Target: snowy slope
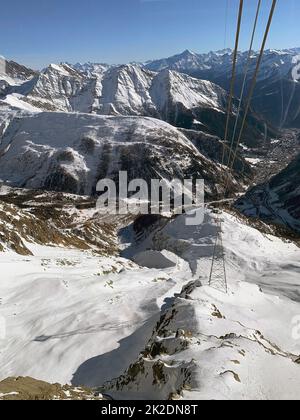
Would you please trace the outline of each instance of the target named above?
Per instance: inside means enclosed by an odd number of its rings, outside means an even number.
[[[1,268],[6,278],[0,282],[0,293],[2,299],[1,314],[7,321],[8,335],[5,341],[1,340],[1,360],[0,377],[26,375],[51,382],[70,383],[78,367],[93,357],[116,351],[116,357],[98,365],[97,374],[101,376],[100,383],[122,373],[123,369],[137,356],[146,336],[152,329],[159,311],[157,299],[163,297],[172,289],[181,290],[171,277],[174,270],[168,273],[160,270],[141,270],[126,260],[110,258],[100,258],[87,253],[34,247],[32,250],[36,256],[23,258],[14,254],[0,254]],[[87,363],[87,367],[80,374],[80,383],[92,381],[94,368]],[[182,275],[174,272],[179,284],[183,284]],[[119,344],[123,339],[125,348],[118,351]],[[135,334],[132,340],[125,341],[131,334]]]
[[[103,76],[101,80],[101,86],[97,100],[98,102],[98,107],[96,106],[94,110],[97,113],[107,115],[119,114],[122,115],[147,115],[152,116],[157,115],[155,111],[155,106],[152,102],[149,92],[154,75],[153,73],[143,69],[139,66],[127,65],[126,66],[114,67],[108,70]]]
[[[50,66],[40,73],[32,87],[26,96],[26,100],[33,105],[45,110],[72,111],[76,106],[76,111],[83,112],[89,112],[92,100],[90,91],[87,95],[84,95],[84,90],[86,83],[85,78],[77,71],[65,64],[63,65],[59,65],[51,64]],[[72,107],[70,100],[77,96],[81,97],[80,104],[78,100]]]
[[[31,85],[25,84],[16,93],[22,93],[26,96],[25,100],[45,110],[75,111],[96,112],[100,114],[141,115],[155,116],[160,117],[159,113],[164,110],[167,102],[180,103],[187,109],[194,108],[198,106],[213,107],[224,112],[224,99],[226,95],[224,91],[211,83],[190,78],[175,72],[163,72],[159,74],[154,73],[135,65],[118,66],[107,68],[103,67],[77,66],[73,68],[66,64],[57,65],[52,64],[41,72]],[[86,90],[90,96],[88,105],[84,111],[82,102],[84,101],[83,95]]]
[[[45,69],[30,79],[25,81],[19,82],[14,81],[11,87],[5,90],[0,97],[3,102],[23,109],[27,106],[39,111],[43,110],[52,111],[65,111],[90,112],[93,104],[95,87],[96,82],[94,77],[88,78],[80,72],[66,64],[57,65],[52,63]],[[17,97],[20,103],[14,102]]]
[[[12,61],[5,60],[5,74],[16,81],[17,82],[29,80],[34,76],[38,73],[37,72],[24,66]]]
[[[174,71],[164,70],[158,73],[152,72],[138,65],[107,66],[103,65],[93,65],[89,63],[85,65],[79,65],[71,66],[67,64],[58,65],[52,64],[31,80],[15,86],[5,92],[0,98],[0,102],[24,109],[47,111],[81,112],[105,115],[126,115],[147,116],[161,119],[181,128],[202,130],[221,137],[224,133],[227,93],[217,85],[204,80],[200,80]],[[252,115],[245,131],[245,142],[253,143],[254,139],[260,140],[265,129],[263,124],[257,116]]]
[[[147,68],[153,71],[161,71],[166,69],[173,70],[181,72],[184,72],[184,70],[198,70],[200,66],[204,66],[205,59],[202,59],[201,55],[189,50],[185,50],[184,52],[171,57],[159,60],[150,61],[145,64]]]
[[[207,82],[202,82],[174,72],[164,72],[160,75],[149,71],[137,65],[129,65],[108,67],[103,65],[76,65],[72,67],[67,64],[51,64],[36,77],[31,84],[25,83],[14,92],[25,96],[24,100],[45,110],[74,111],[89,112],[93,111],[102,114],[140,115],[157,116],[171,96],[173,103],[180,103],[187,108],[193,108],[198,106],[215,107],[221,111],[224,107],[222,100],[226,95],[220,88]],[[89,95],[89,102],[85,104],[87,95]]]
[[[168,71],[163,71],[156,76],[152,88],[152,94],[154,102],[157,103],[158,108],[163,110],[170,94],[173,101],[181,104],[188,109],[191,109],[199,106],[215,108],[221,112],[225,110],[225,105],[226,95],[223,89],[207,81],[195,79],[183,74],[167,70]]]
[[[83,114],[54,113],[48,112],[14,119],[5,131],[0,143],[0,179],[4,182],[16,187],[61,191],[84,195],[94,194],[97,182],[101,179],[109,177],[117,181],[120,169],[128,171],[129,180],[141,178],[150,183],[151,179],[163,178],[168,180],[190,178],[206,180],[206,192],[208,197],[215,197],[218,190],[225,186],[227,178],[224,168],[202,155],[189,139],[169,124],[156,119],[136,117],[108,117]],[[234,190],[238,188],[236,182],[229,187]]]
[[[295,334],[295,320],[299,313],[299,248],[269,235],[265,235],[241,222],[234,216],[223,213],[223,235],[225,250],[229,291],[227,295],[207,286],[216,229],[213,214],[207,214],[205,223],[196,230],[185,227],[183,215],[153,235],[152,240],[139,245],[138,252],[141,253],[143,248],[166,249],[189,263],[191,274],[186,278],[192,280],[183,288],[182,293],[166,300],[158,323],[136,362],[117,379],[106,385],[106,389],[116,398],[161,399],[173,398],[196,399],[227,399],[300,399],[300,343]]]
[[[89,62],[85,63],[77,63],[73,65],[71,64],[67,64],[82,73],[90,77],[93,76],[101,75],[114,66],[103,63],[94,63]]]
[[[187,109],[192,109],[198,107],[209,107],[215,108],[221,112],[224,110],[224,100],[226,96],[225,92],[217,86],[205,81],[200,81],[175,72],[164,71],[158,74],[145,70],[138,66],[128,65],[110,69],[104,76],[102,80],[102,91],[99,100],[99,106],[98,113],[107,113],[116,112],[121,114],[142,115],[147,115],[152,114],[163,119],[167,120],[169,116],[163,117],[167,107],[170,108],[176,104],[180,104]]]
[[[204,224],[196,229],[185,226],[183,215],[155,232],[143,243],[131,242],[132,252],[140,255],[140,267],[123,258],[100,258],[88,253],[30,245],[34,256],[24,258],[11,253],[0,254],[2,272],[6,274],[0,283],[1,311],[7,322],[7,338],[1,341],[0,379],[12,375],[29,375],[46,381],[101,386],[106,380],[105,391],[116,398],[155,399],[180,398],[189,399],[300,399],[300,367],[297,363],[300,353],[300,343],[293,335],[293,318],[299,314],[299,248],[278,238],[263,234],[227,213],[222,214],[229,287],[228,295],[208,287],[207,282],[211,256],[216,230],[213,214],[208,213]],[[164,255],[176,263],[165,268],[147,268],[154,254],[147,254],[151,248],[157,253],[162,249]],[[123,241],[129,236],[122,230]]]
[[[0,95],[5,88],[12,86],[16,86],[21,84],[33,78],[36,74],[38,73],[28,68],[13,61],[7,61],[4,57],[0,56],[1,63],[0,70]]]

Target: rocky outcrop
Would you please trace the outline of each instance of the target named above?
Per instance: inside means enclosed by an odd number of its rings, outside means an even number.
[[[15,378],[8,378],[0,382],[0,400],[103,400],[103,396],[100,394],[95,392],[90,389],[82,387],[74,387],[67,385],[51,384],[28,377],[19,377]]]
[[[97,213],[95,200],[75,196],[38,191],[9,189],[5,192],[0,189],[0,251],[6,251],[11,250],[22,255],[32,255],[30,244],[54,246],[84,250],[91,250],[102,255],[116,255],[118,251],[117,228],[122,223],[122,219],[117,220],[103,217]]]

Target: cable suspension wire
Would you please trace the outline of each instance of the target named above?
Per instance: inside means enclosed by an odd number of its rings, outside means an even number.
[[[222,238],[222,220],[217,217],[217,229],[218,229],[216,241],[214,246],[214,250],[211,269],[209,279],[209,285],[212,287],[216,287],[219,289],[223,289],[227,294],[228,290],[226,271],[226,266],[224,250]],[[278,0],[273,0],[268,21],[263,40],[253,79],[252,81],[247,103],[241,128],[231,164],[231,170],[236,159],[238,150],[246,120],[250,107],[256,83],[257,77],[260,67],[265,47],[272,21],[277,1]],[[227,139],[232,102],[234,91],[234,87],[236,68],[236,64],[238,47],[243,7],[243,1],[241,0],[240,5],[238,23],[238,27],[236,37],[236,42],[234,55],[232,76],[230,92],[226,125],[224,142],[223,143],[223,155],[222,164],[224,163],[225,147]],[[227,185],[225,189],[224,195],[226,198],[226,193],[229,183],[229,177],[228,175]],[[257,21],[259,14],[259,8],[258,11],[255,23],[255,30],[256,30]],[[251,44],[253,44],[255,32],[254,30],[253,39],[251,40]],[[251,53],[251,48],[250,49],[250,55]]]
[[[246,86],[247,78],[249,71],[251,63],[252,50],[257,27],[258,19],[261,7],[261,0],[258,0],[258,2],[256,14],[252,33],[250,45],[249,49],[245,68],[245,72],[242,87],[239,101],[239,105],[236,118],[234,129],[231,142],[230,148],[230,152],[228,157],[227,166],[229,166],[234,145],[234,141],[236,136],[237,129],[241,111],[243,98],[244,96]]]
[[[244,0],[240,0],[238,19],[237,26],[235,43],[235,47],[233,57],[232,78],[231,78],[229,98],[228,105],[226,123],[224,139],[223,144],[222,165],[224,164],[225,156],[225,146],[227,142],[228,131],[229,127],[230,117],[232,108],[232,104],[234,93],[236,70],[237,58],[239,42],[241,25],[242,17],[243,12]]]
[[[251,105],[252,99],[256,85],[257,79],[261,64],[265,48],[269,33],[273,18],[277,2],[277,0],[272,0],[272,4],[264,36],[262,43],[260,52],[255,71],[251,85],[246,106],[242,123],[238,139],[236,144],[232,161],[229,164],[230,169],[232,170],[236,159],[239,146],[240,145],[244,129],[248,113]]]
[[[209,275],[209,286],[217,289],[226,293],[228,292],[225,256],[222,235],[222,221],[220,217],[216,218],[217,226],[216,239],[214,245],[210,274]],[[227,140],[232,104],[234,93],[238,49],[240,33],[244,1],[240,0],[239,10],[236,34],[235,47],[233,55],[232,77],[231,80],[229,97],[225,133],[224,140],[222,143],[223,147],[222,166],[224,163],[226,149],[228,149]]]

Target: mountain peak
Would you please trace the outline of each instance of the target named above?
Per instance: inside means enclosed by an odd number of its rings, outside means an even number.
[[[182,54],[179,55],[186,57],[191,56],[195,57],[197,54],[191,50],[187,49],[185,51],[184,50]]]
[[[211,52],[217,55],[225,55],[230,54],[234,51],[230,48],[227,48],[213,52]]]

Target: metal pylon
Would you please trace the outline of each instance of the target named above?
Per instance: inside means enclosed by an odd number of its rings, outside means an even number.
[[[217,225],[217,235],[214,247],[212,262],[209,280],[209,286],[225,293],[229,292],[228,291],[227,276],[226,271],[225,256],[223,244],[222,233],[222,219],[218,218],[216,219]]]

